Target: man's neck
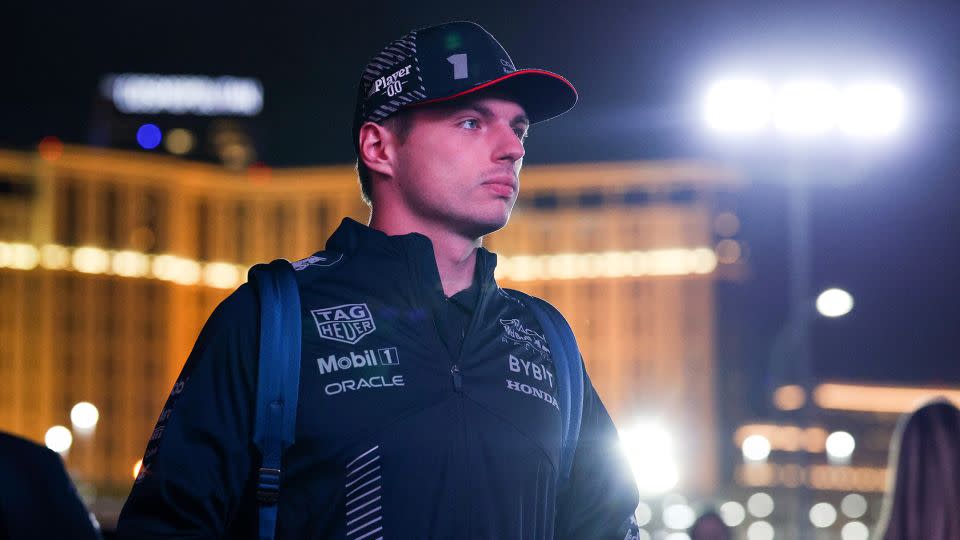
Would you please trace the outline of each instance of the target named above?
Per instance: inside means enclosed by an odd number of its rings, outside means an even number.
[[[428,237],[431,241],[444,294],[449,297],[470,286],[474,278],[477,248],[482,244],[480,239],[470,239],[445,228],[428,223],[416,222],[409,220],[394,220],[386,219],[376,212],[372,212],[369,226],[391,236],[401,235],[416,232]]]

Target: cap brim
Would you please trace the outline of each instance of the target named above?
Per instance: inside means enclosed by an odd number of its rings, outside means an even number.
[[[420,101],[409,105],[413,107],[433,103],[449,101],[487,89],[496,88],[504,91],[513,96],[524,109],[531,124],[548,120],[569,111],[576,104],[578,97],[575,87],[565,78],[558,74],[538,69],[521,69],[449,96]]]

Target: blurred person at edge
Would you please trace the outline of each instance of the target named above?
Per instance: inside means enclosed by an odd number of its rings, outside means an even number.
[[[891,483],[886,493],[879,523],[874,536],[875,540],[960,540],[960,410],[946,399],[937,399],[927,403],[901,419],[891,445],[889,476]]]
[[[50,449],[19,437],[0,432],[0,540],[52,539],[65,540],[97,540],[101,538],[98,525],[80,499],[59,455]]]
[[[730,530],[723,521],[720,515],[713,511],[712,509],[701,514],[689,529],[687,533],[691,540],[731,540]]]

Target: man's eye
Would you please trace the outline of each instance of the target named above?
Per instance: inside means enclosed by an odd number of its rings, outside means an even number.
[[[469,129],[477,129],[479,126],[478,120],[474,119],[468,119],[461,122],[461,126],[466,128]]]
[[[518,138],[522,141],[526,140],[527,135],[527,131],[524,129],[519,129],[519,128],[514,130],[514,132]]]

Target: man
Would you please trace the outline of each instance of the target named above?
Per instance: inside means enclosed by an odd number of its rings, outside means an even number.
[[[415,31],[389,44],[367,64],[360,85],[353,133],[362,192],[372,209],[369,227],[346,218],[321,252],[294,264],[303,310],[303,337],[296,442],[283,457],[277,538],[425,538],[622,539],[634,534],[630,519],[637,502],[636,486],[618,448],[616,430],[588,379],[584,383],[582,427],[569,480],[560,481],[561,411],[551,353],[535,317],[520,295],[499,288],[493,278],[496,256],[480,247],[482,237],[505,226],[516,200],[527,126],[565,112],[576,102],[576,91],[562,76],[539,70],[517,70],[499,43],[478,25],[459,21]],[[251,536],[256,529],[255,482],[259,458],[251,445],[258,348],[257,297],[244,285],[218,307],[203,330],[163,413],[145,454],[143,469],[120,517],[119,532],[122,538]]]

